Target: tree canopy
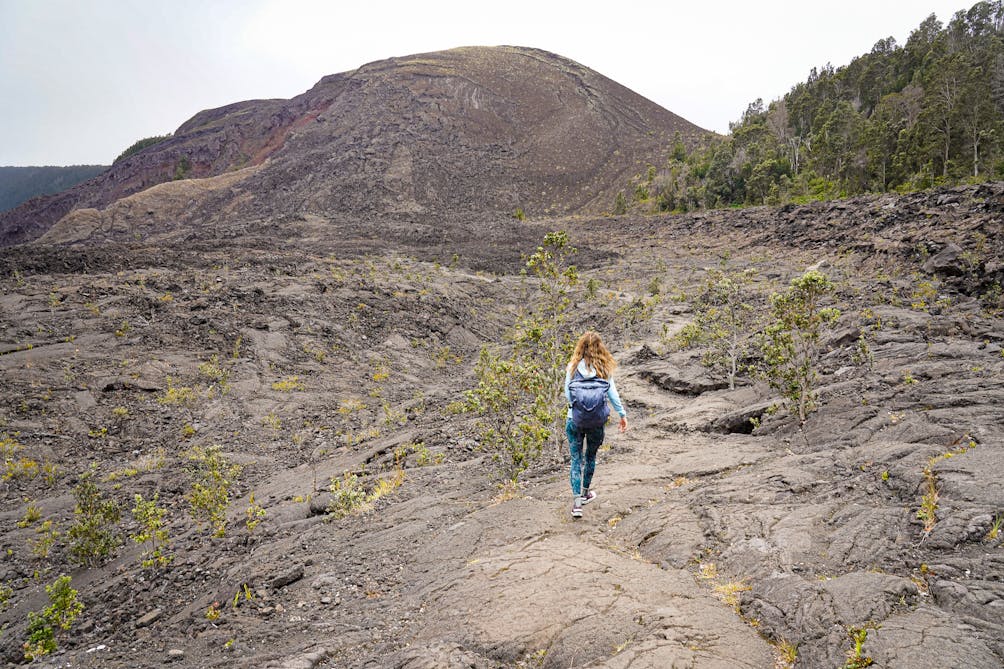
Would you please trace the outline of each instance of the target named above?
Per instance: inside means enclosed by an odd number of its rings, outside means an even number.
[[[913,31],[903,46],[890,37],[878,41],[870,52],[837,69],[830,65],[812,69],[806,81],[796,84],[787,94],[765,106],[761,99],[751,103],[738,121],[730,125],[730,136],[714,139],[687,154],[672,144],[668,161],[635,178],[630,191],[636,194],[631,208],[677,211],[728,206],[796,202],[874,192],[905,192],[940,185],[1004,178],[1004,2],[993,0],[956,13],[946,26],[932,14]]]

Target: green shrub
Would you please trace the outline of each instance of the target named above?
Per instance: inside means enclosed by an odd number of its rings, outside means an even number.
[[[68,551],[71,560],[85,566],[95,566],[113,554],[114,550],[122,543],[117,527],[120,517],[119,505],[113,500],[106,499],[98,487],[92,482],[93,471],[82,476],[74,491],[76,502],[73,522],[66,533],[69,544]]]
[[[173,377],[167,376],[167,388],[161,396],[156,399],[158,403],[166,405],[181,405],[194,403],[196,399],[196,393],[191,387],[175,386]]]
[[[342,518],[351,514],[361,508],[366,502],[366,492],[358,476],[351,472],[345,471],[341,478],[332,478],[329,488],[332,498],[326,510],[336,518]]]
[[[221,394],[226,394],[229,390],[229,371],[220,365],[218,355],[214,354],[209,361],[201,363],[198,367],[199,374],[218,384]]]
[[[34,479],[40,473],[40,464],[32,458],[19,455],[23,447],[16,439],[17,433],[12,436],[4,433],[0,435],[0,455],[3,459],[3,471],[0,475],[0,480]]]
[[[35,541],[29,542],[31,546],[32,554],[43,559],[48,558],[50,552],[61,535],[57,525],[51,520],[44,520],[40,527],[36,528],[36,532],[39,536]]]
[[[579,283],[579,273],[571,258],[577,253],[565,231],[553,231],[545,234],[541,244],[526,262],[526,272],[537,280],[537,295],[528,301],[528,308],[517,320],[513,329],[514,349],[509,372],[518,377],[540,375],[542,384],[525,397],[527,406],[540,404],[529,413],[536,413],[539,420],[547,419],[546,425],[556,449],[560,449],[563,435],[565,401],[562,389],[565,365],[575,344],[568,321],[573,306],[572,298]],[[535,392],[543,393],[539,399],[533,396]]]
[[[71,579],[68,575],[62,575],[45,588],[49,598],[50,605],[41,612],[29,612],[28,639],[23,646],[25,659],[32,660],[39,659],[56,651],[58,638],[62,632],[69,630],[76,619],[83,610],[83,604],[77,599],[78,591],[70,587]]]
[[[132,536],[133,541],[139,544],[148,544],[143,553],[141,564],[144,568],[158,568],[167,566],[171,560],[170,556],[166,555],[166,550],[169,546],[169,539],[164,519],[167,512],[166,508],[156,506],[160,496],[156,492],[151,500],[144,500],[141,494],[136,494],[134,498],[135,505],[132,510],[133,515],[140,527],[139,531]]]
[[[41,510],[39,506],[33,503],[28,503],[25,514],[20,521],[16,522],[19,528],[26,528],[41,519]]]
[[[763,298],[753,290],[754,270],[727,269],[723,264],[722,268],[710,270],[701,291],[695,301],[695,320],[684,327],[673,339],[680,347],[689,347],[702,344],[707,346],[701,360],[706,366],[724,371],[731,389],[735,389],[735,379],[743,369],[743,360],[747,358],[755,347],[754,333],[761,329],[764,318]]]
[[[493,465],[492,474],[512,487],[518,484],[519,475],[543,454],[543,445],[553,436],[557,448],[560,438],[565,406],[562,390],[564,367],[574,344],[567,324],[572,305],[572,296],[579,279],[577,269],[568,261],[576,251],[564,230],[547,233],[526,264],[526,274],[536,279],[536,293],[525,300],[527,308],[521,312],[509,334],[514,346],[507,352],[487,347],[482,349],[475,367],[477,386],[466,393],[464,401],[450,406],[449,410],[477,414],[481,448],[489,453]]]
[[[506,359],[484,347],[474,369],[479,385],[466,395],[465,409],[480,416],[481,448],[489,453],[494,467],[494,473],[505,482],[517,483],[521,473],[531,466],[541,455],[543,447],[550,435],[549,428],[554,419],[547,376],[539,366],[530,361],[513,356]]]
[[[627,202],[623,191],[619,191],[616,196],[614,201],[613,214],[616,215],[624,215],[627,211]]]
[[[3,582],[0,582],[0,613],[6,610],[10,601],[13,596],[13,590],[10,586]]]
[[[842,669],[863,669],[873,664],[873,659],[864,654],[864,645],[867,640],[868,632],[868,625],[860,628],[854,628],[848,629],[848,633],[851,639],[854,643],[854,647],[847,653],[847,660]]]
[[[817,396],[815,385],[818,379],[816,364],[821,333],[839,317],[840,311],[834,308],[824,308],[819,303],[822,298],[834,290],[834,284],[823,274],[815,270],[810,270],[792,281],[788,291],[771,295],[771,322],[767,327],[761,344],[766,366],[766,376],[772,387],[780,392],[788,408],[803,422],[816,407]]]
[[[300,381],[298,376],[293,376],[286,379],[274,382],[271,385],[272,389],[281,392],[291,392],[295,390],[300,391],[304,390],[305,388],[304,384]]]
[[[191,169],[191,162],[187,156],[182,156],[176,164],[173,176],[173,180],[181,180],[186,178]]]
[[[226,526],[226,514],[229,503],[230,486],[242,470],[240,466],[229,462],[222,453],[220,445],[214,445],[206,448],[198,447],[192,449],[188,454],[191,465],[192,488],[187,496],[190,506],[190,514],[197,522],[206,523],[211,526],[215,537],[224,537]]]
[[[445,459],[445,453],[433,453],[422,441],[400,445],[395,451],[394,457],[396,466],[403,467],[407,459],[409,454],[414,455],[414,464],[419,467],[422,467],[434,464],[441,464]]]
[[[248,506],[245,510],[245,525],[248,531],[249,535],[253,533],[255,529],[266,517],[266,512],[264,508],[256,502],[254,492],[249,495],[249,502]]]

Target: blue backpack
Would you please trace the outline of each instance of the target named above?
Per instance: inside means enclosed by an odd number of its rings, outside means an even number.
[[[569,392],[571,399],[572,420],[576,427],[583,429],[595,429],[606,424],[610,411],[607,402],[607,394],[611,383],[607,380],[599,377],[585,378],[577,369],[569,385]]]

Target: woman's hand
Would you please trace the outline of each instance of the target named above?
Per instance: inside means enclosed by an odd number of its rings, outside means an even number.
[[[626,417],[621,416],[619,424],[619,432],[623,433],[627,431],[628,427],[627,421]]]

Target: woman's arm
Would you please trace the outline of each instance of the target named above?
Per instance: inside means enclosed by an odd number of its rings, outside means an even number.
[[[614,381],[610,378],[610,386],[607,394],[608,398],[620,417],[619,425],[618,428],[620,432],[626,432],[628,425],[626,415],[626,411],[623,406]]]
[[[626,411],[622,404],[616,385],[613,379],[610,379],[610,383],[607,396],[611,404],[615,410],[622,418],[626,418]],[[566,384],[566,390],[567,388],[567,382]]]

